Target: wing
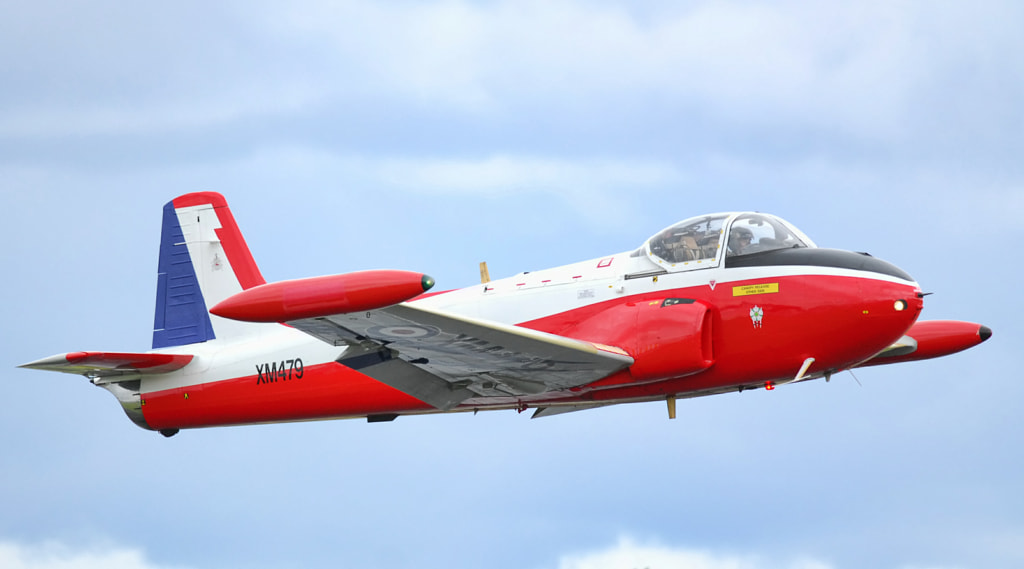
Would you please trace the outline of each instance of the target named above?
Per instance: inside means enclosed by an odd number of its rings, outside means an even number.
[[[331,344],[350,346],[339,362],[441,409],[450,409],[469,398],[479,396],[522,396],[567,389],[591,383],[632,365],[633,359],[623,350],[514,326],[456,315],[406,304],[399,304],[378,310],[290,321],[291,325]]]
[[[148,374],[165,373],[182,368],[194,359],[192,355],[185,355],[150,353],[81,352],[64,353],[25,364],[18,367],[45,370],[84,375],[95,382],[112,382],[136,379],[139,374]]]
[[[912,336],[904,335],[898,340],[874,356],[868,361],[881,360],[888,358],[898,358],[915,352],[918,348],[918,343]],[[886,363],[880,361],[877,363]]]

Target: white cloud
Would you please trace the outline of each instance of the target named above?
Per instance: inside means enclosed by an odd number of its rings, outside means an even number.
[[[671,163],[657,161],[599,157],[574,159],[512,154],[495,154],[478,157],[454,158],[442,157],[368,156],[295,146],[283,146],[262,150],[237,161],[234,167],[241,171],[263,172],[267,175],[283,172],[292,179],[316,179],[331,184],[335,180],[344,180],[349,187],[355,182],[371,187],[434,195],[497,195],[522,192],[536,192],[571,198],[589,196],[619,190],[633,192],[677,186],[687,177]]]
[[[614,547],[594,552],[572,554],[561,557],[558,565],[559,569],[748,569],[833,569],[832,565],[821,561],[805,558],[788,561],[771,560],[761,556],[726,554],[691,548],[666,546],[655,544],[640,544],[630,538],[623,537]]]
[[[255,176],[264,182],[283,175],[276,183],[292,186],[311,184],[328,188],[339,187],[352,191],[385,191],[446,197],[497,197],[518,194],[527,194],[559,200],[592,223],[623,227],[635,222],[640,210],[651,207],[642,197],[669,188],[678,188],[686,179],[686,175],[671,164],[657,161],[599,157],[572,159],[547,158],[539,156],[504,154],[462,158],[386,156],[364,156],[296,146],[267,149],[241,159],[231,165],[230,170],[246,176]]]
[[[120,546],[106,546],[77,549],[53,542],[48,542],[36,545],[29,545],[8,541],[0,541],[0,567],[7,569],[169,569],[170,566],[156,564],[148,560],[142,550]]]
[[[35,69],[50,69],[53,76],[20,75],[13,92],[36,89],[0,112],[0,135],[120,133],[151,129],[165,131],[324,105],[336,109],[354,101],[399,101],[463,112],[501,112],[526,106],[554,113],[594,104],[606,111],[620,101],[669,100],[676,109],[698,109],[702,115],[746,125],[791,125],[840,130],[870,139],[905,136],[923,97],[942,98],[951,77],[969,77],[967,90],[985,96],[989,109],[1013,101],[1024,74],[1006,58],[1022,43],[1001,7],[875,2],[840,5],[792,1],[768,5],[739,1],[668,5],[640,18],[625,5],[574,0],[382,2],[311,0],[284,5],[243,3],[218,9],[212,17],[196,18],[187,6],[151,17],[125,5],[112,11],[113,19],[62,9],[68,40],[40,47],[29,42],[48,33],[51,19],[29,18],[6,51],[33,54]],[[980,112],[975,106],[960,104],[942,117]],[[102,37],[101,47],[81,48]],[[644,109],[623,108],[622,113],[638,113]],[[29,66],[19,58],[10,65]]]
[[[154,133],[180,132],[271,113],[281,113],[297,109],[312,102],[315,96],[294,86],[283,85],[272,88],[257,88],[251,83],[241,88],[208,91],[190,100],[188,94],[175,91],[157,99],[139,98],[128,105],[105,102],[96,104],[71,107],[59,105],[53,106],[22,108],[0,113],[0,136],[33,138],[52,136],[80,136],[101,134],[132,135]]]
[[[708,112],[742,123],[767,124],[792,123],[839,129],[869,137],[893,137],[905,132],[908,113],[936,78],[965,63],[1000,61],[1017,34],[999,24],[999,10],[984,11],[971,6],[936,9],[932,3],[864,3],[839,6],[793,1],[768,5],[746,2],[699,3],[688,9],[667,8],[643,20],[616,3],[535,0],[478,3],[459,1],[420,3],[311,2],[298,9],[263,13],[269,28],[325,46],[326,60],[353,62],[360,67],[359,77],[339,76],[333,89],[351,93],[355,82],[440,105],[488,110],[530,101],[549,106],[577,105],[623,94],[654,94],[698,105]],[[990,63],[973,71],[990,79],[1004,75]]]
[[[575,195],[620,187],[632,190],[675,182],[682,176],[672,165],[648,161],[608,160],[572,160],[522,156],[495,155],[479,159],[386,159],[375,162],[372,167],[380,178],[396,186],[418,191],[437,193],[503,193],[515,191],[541,191],[567,195]]]
[[[573,160],[520,156],[496,155],[479,159],[387,159],[374,162],[369,166],[375,177],[392,186],[406,191],[453,195],[493,195],[515,193],[536,193],[560,199],[584,218],[597,225],[622,227],[634,223],[639,214],[637,203],[645,204],[639,199],[645,192],[679,184],[684,176],[671,165],[648,161],[610,160]]]

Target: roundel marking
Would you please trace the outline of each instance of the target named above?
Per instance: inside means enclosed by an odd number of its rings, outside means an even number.
[[[385,337],[401,339],[423,338],[435,336],[440,332],[437,328],[427,326],[411,325],[403,325],[401,326],[377,326],[369,328],[366,333],[371,337]]]

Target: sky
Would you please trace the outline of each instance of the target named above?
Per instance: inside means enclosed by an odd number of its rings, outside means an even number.
[[[5,210],[1,364],[0,566],[18,569],[169,569],[369,567],[487,567],[518,569],[998,569],[1024,566],[1024,388],[1017,377],[1024,200],[1024,8],[1016,2],[633,2],[564,0],[380,2],[43,2],[0,3],[0,182]],[[79,350],[144,351],[150,347],[161,207],[175,197],[195,190],[224,193],[267,281],[379,268],[426,271],[442,290],[475,284],[481,260],[496,278],[634,249],[662,228],[700,213],[737,210],[769,211],[792,222],[821,246],[868,252],[906,269],[929,293],[922,319],[958,319],[988,324],[995,336],[977,348],[938,360],[871,368],[777,389],[680,401],[677,420],[669,420],[663,403],[625,405],[534,420],[511,411],[401,418],[390,424],[332,421],[184,431],[170,440],[132,425],[112,396],[81,378],[14,367],[48,355]]]

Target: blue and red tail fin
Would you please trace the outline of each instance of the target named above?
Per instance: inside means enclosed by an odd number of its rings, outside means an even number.
[[[220,322],[215,326],[208,311],[210,307],[234,294],[265,282],[243,238],[223,196],[213,192],[200,192],[183,195],[166,204],[163,211],[153,338],[153,349],[193,344],[215,339],[220,334],[238,325]]]

